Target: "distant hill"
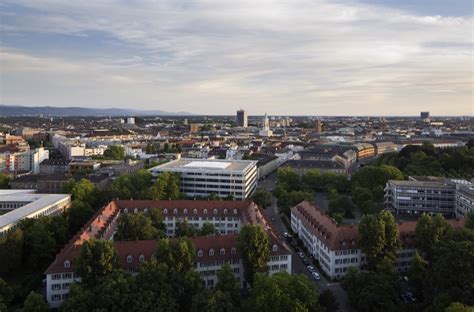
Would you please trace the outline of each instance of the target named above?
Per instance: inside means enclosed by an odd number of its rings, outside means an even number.
[[[12,105],[0,105],[0,116],[36,116],[40,115],[49,116],[136,116],[159,115],[166,116],[187,115],[192,115],[191,113],[185,112],[169,112],[158,110],[140,110],[130,109],[110,108],[100,109],[96,108],[74,107],[58,107],[44,106],[32,107]]]

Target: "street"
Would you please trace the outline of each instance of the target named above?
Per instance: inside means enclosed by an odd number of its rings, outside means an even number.
[[[303,262],[303,259],[298,255],[296,250],[289,244],[286,244],[292,253],[292,274],[305,274],[314,286],[319,294],[323,293],[326,289],[330,289],[333,293],[339,305],[339,311],[353,311],[349,304],[349,302],[347,294],[340,284],[335,282],[327,281],[325,277],[317,270],[321,278],[319,281],[315,280],[311,273]],[[265,211],[272,223],[275,230],[279,232],[283,237],[283,233],[289,232],[283,223],[278,212],[277,199],[272,196],[272,203],[270,207],[267,207]],[[258,186],[266,189],[271,192],[274,189],[277,177],[277,173],[273,173],[264,180],[263,181],[259,181]],[[309,260],[308,255],[304,257]]]

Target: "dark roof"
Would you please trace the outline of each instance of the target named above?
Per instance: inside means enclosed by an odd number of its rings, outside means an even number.
[[[304,160],[288,160],[285,164],[285,166],[288,166],[293,168],[297,168],[302,169],[300,168],[309,169],[313,168],[318,169],[318,168],[325,169],[345,169],[344,165],[340,163],[332,161],[318,160],[306,160],[302,159]]]
[[[71,162],[66,160],[60,159],[45,159],[39,164],[42,165],[59,165],[66,166]]]

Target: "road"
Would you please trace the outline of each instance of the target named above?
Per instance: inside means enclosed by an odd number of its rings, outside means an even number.
[[[349,302],[347,294],[340,284],[326,280],[324,276],[319,272],[321,277],[318,281],[314,279],[304,263],[303,264],[303,259],[298,256],[297,252],[293,247],[288,244],[288,246],[292,254],[292,274],[305,274],[320,294],[329,288],[333,293],[339,305],[339,311],[353,311],[349,304]],[[266,213],[271,220],[274,228],[283,236],[283,232],[289,232],[283,223],[279,214],[276,198],[272,196],[272,202],[271,207],[266,207]],[[274,189],[276,181],[276,173],[272,173],[264,181],[259,181],[258,186],[266,189],[270,191]],[[306,255],[305,258],[309,258]]]

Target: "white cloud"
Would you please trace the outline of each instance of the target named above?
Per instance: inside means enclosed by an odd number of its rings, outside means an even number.
[[[33,10],[20,13],[6,11],[13,21],[4,26],[10,34],[52,33],[94,37],[90,32],[102,32],[141,53],[119,57],[104,55],[100,48],[82,56],[79,50],[69,56],[66,49],[61,60],[50,53],[45,55],[33,49],[21,50],[5,47],[7,55],[2,61],[2,102],[19,104],[90,105],[154,108],[212,113],[230,113],[237,108],[246,107],[252,113],[270,112],[277,114],[415,114],[422,109],[429,109],[435,114],[472,114],[472,64],[472,17],[415,16],[403,11],[348,2],[298,0],[290,1],[161,1],[93,1],[86,6],[76,1],[30,0],[15,0],[16,4]],[[434,46],[433,42],[442,43],[446,47]]]

